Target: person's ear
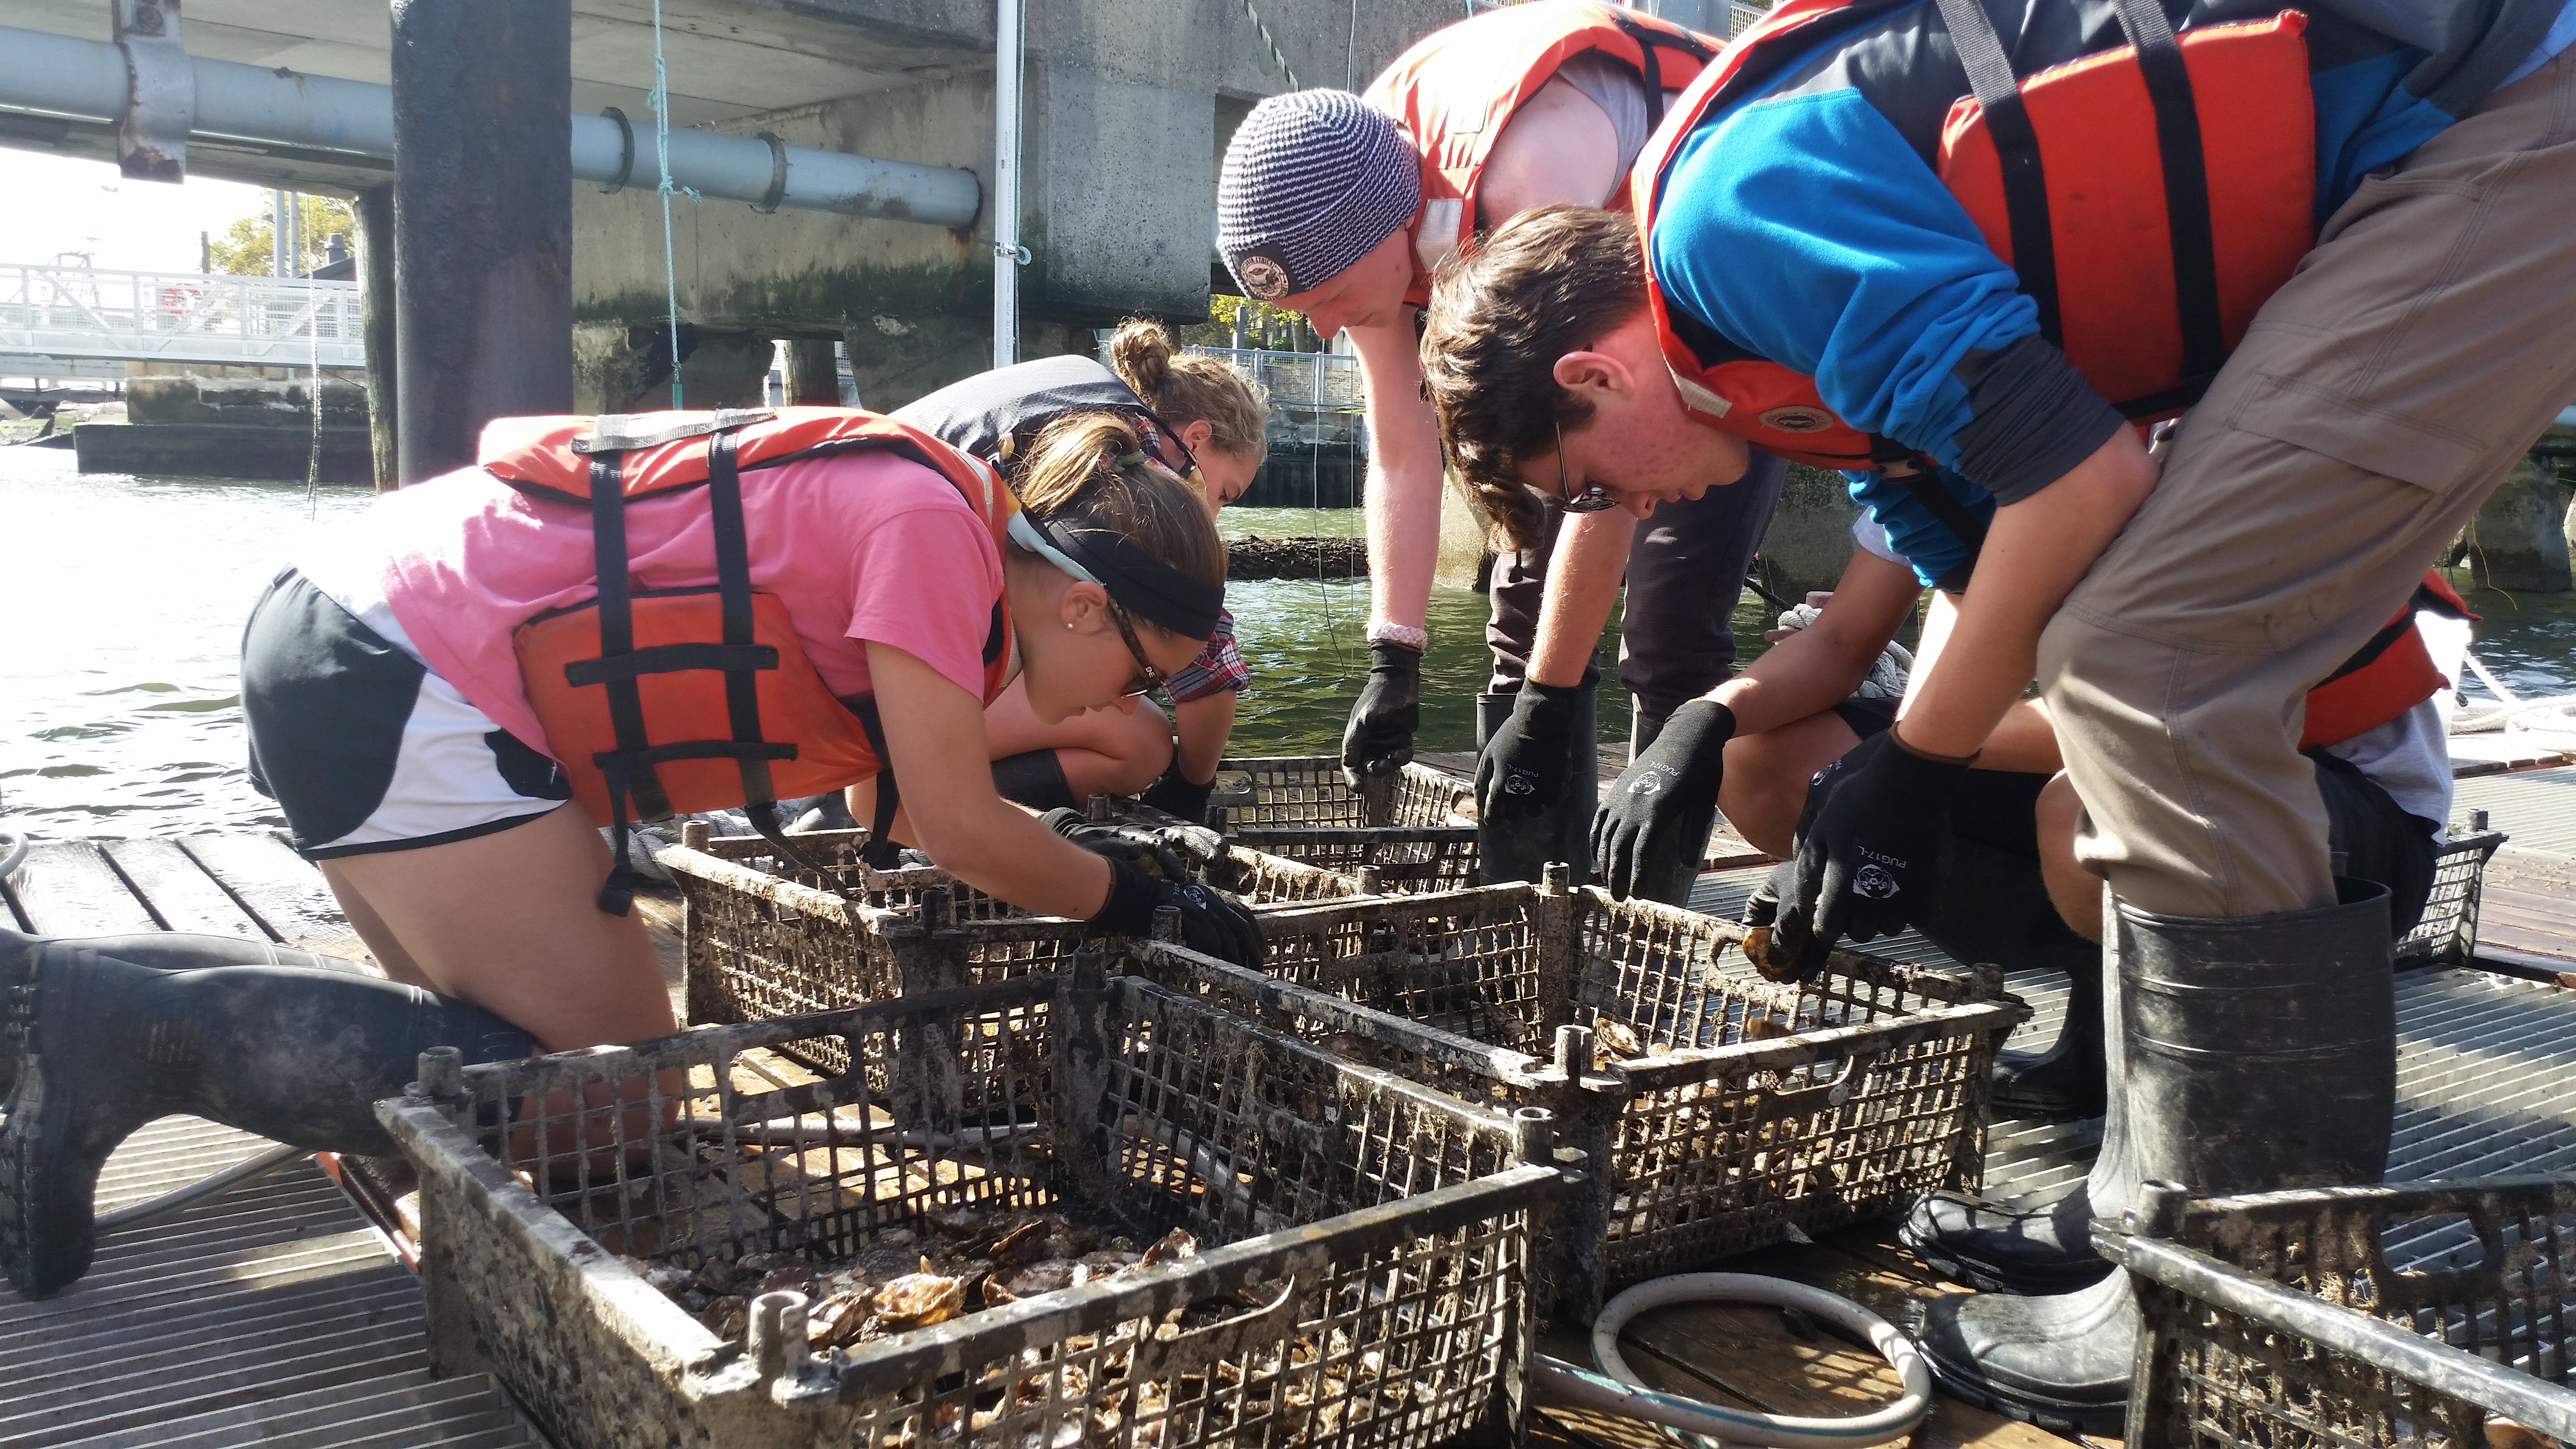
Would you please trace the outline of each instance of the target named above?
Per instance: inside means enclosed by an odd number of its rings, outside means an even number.
[[[1610,398],[1626,396],[1634,391],[1634,375],[1623,360],[1607,352],[1584,350],[1562,354],[1553,366],[1552,375],[1559,387],[1595,403]]]
[[[1107,596],[1104,588],[1098,583],[1073,578],[1058,601],[1059,618],[1067,630],[1079,633],[1098,628],[1106,613]]]
[[[1209,448],[1213,435],[1213,425],[1205,419],[1195,419],[1178,428],[1178,437],[1183,446],[1194,456]]]

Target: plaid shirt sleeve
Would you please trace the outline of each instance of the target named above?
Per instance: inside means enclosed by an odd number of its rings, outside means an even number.
[[[1167,693],[1174,703],[1186,703],[1231,691],[1240,691],[1248,685],[1250,676],[1235,642],[1234,618],[1229,611],[1223,611],[1216,629],[1202,653],[1187,666],[1171,677]]]

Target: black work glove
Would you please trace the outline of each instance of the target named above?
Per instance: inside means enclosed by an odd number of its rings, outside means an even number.
[[[1206,783],[1192,783],[1185,776],[1176,755],[1173,765],[1140,796],[1143,804],[1177,817],[1193,825],[1204,825],[1214,785],[1214,775]]]
[[[1778,874],[1778,918],[1772,950],[1794,954],[1802,978],[1819,968],[1833,945],[1846,935],[1861,941],[1895,934],[1932,915],[1950,838],[1950,805],[1973,760],[1946,760],[1919,754],[1901,745],[1893,728],[1859,745],[1816,776],[1798,828],[1792,858]]]
[[[1558,687],[1525,680],[1515,697],[1512,713],[1495,731],[1478,757],[1475,791],[1481,820],[1500,820],[1536,816],[1554,807],[1562,796],[1573,757],[1573,735],[1592,684]]]
[[[1736,718],[1726,705],[1695,699],[1676,708],[1655,740],[1614,782],[1595,814],[1590,832],[1593,878],[1624,901],[1646,881],[1670,870],[1678,853],[1702,848],[1711,828],[1722,779],[1724,747],[1736,729]]]
[[[1150,937],[1157,910],[1170,905],[1179,911],[1183,944],[1189,948],[1243,967],[1259,967],[1262,956],[1262,938],[1256,918],[1238,897],[1210,886],[1153,879],[1115,857],[1111,858],[1112,884],[1107,901],[1089,922],[1105,932]]]
[[[1083,849],[1171,882],[1188,882],[1192,877],[1183,855],[1166,832],[1147,826],[1090,821],[1082,811],[1062,807],[1048,811],[1040,819],[1049,829]]]
[[[1748,928],[1743,944],[1744,953],[1764,979],[1776,982],[1803,981],[1813,970],[1805,967],[1797,954],[1778,944],[1777,922],[1781,893],[1788,878],[1794,874],[1794,862],[1782,862],[1770,871],[1748,899],[1741,922]]]
[[[1366,683],[1350,715],[1343,742],[1342,761],[1347,782],[1354,791],[1362,791],[1364,775],[1389,776],[1414,759],[1413,739],[1419,723],[1420,652],[1395,643],[1382,642],[1371,645],[1372,663]]]

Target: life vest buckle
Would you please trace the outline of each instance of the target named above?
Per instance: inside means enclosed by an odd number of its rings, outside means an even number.
[[[771,409],[719,409],[703,419],[671,425],[645,434],[626,431],[639,415],[611,414],[597,416],[590,435],[574,438],[568,445],[573,452],[585,455],[638,451],[680,440],[729,432],[777,417]]]

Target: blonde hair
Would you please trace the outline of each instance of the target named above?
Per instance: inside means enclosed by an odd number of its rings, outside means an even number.
[[[1145,453],[1138,429],[1112,412],[1081,412],[1050,421],[1014,474],[1012,487],[1023,508],[1036,519],[1113,532],[1129,538],[1183,574],[1203,582],[1222,584],[1228,556],[1199,493]]]
[[[1165,421],[1178,428],[1198,419],[1210,423],[1210,446],[1258,465],[1266,455],[1268,403],[1260,386],[1227,361],[1180,350],[1172,333],[1159,322],[1133,317],[1120,325],[1108,344],[1111,370]]]

